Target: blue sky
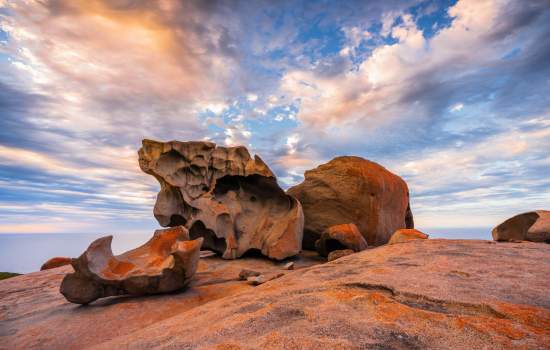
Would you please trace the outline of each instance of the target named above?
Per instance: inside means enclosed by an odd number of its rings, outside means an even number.
[[[490,227],[519,212],[549,207],[550,193],[550,0],[370,1],[98,1],[0,1],[0,233],[88,232],[93,233],[147,233],[158,226],[151,214],[158,186],[154,178],[140,172],[136,153],[143,138],[163,140],[210,140],[222,145],[244,145],[267,161],[284,188],[300,182],[304,171],[340,155],[358,155],[377,162],[403,177],[409,184],[416,224],[420,227]]]

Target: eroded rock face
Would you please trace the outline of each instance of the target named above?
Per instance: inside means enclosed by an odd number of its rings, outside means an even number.
[[[393,244],[409,242],[409,241],[421,239],[428,239],[429,237],[428,235],[422,232],[415,229],[399,229],[392,235],[388,244]]]
[[[355,224],[343,224],[339,225],[335,225],[330,227],[324,231],[319,240],[316,241],[315,245],[317,250],[321,256],[328,256],[333,251],[350,249],[355,252],[361,251],[367,249],[367,243],[359,231]]]
[[[520,214],[513,217],[496,226],[492,231],[493,239],[497,241],[522,241],[543,242],[550,243],[550,211],[544,210],[539,210]]]
[[[70,257],[55,257],[53,258],[52,258],[47,261],[42,265],[40,270],[45,270],[59,267],[63,266],[68,265],[72,262]]]
[[[409,196],[407,184],[398,176],[390,172],[378,164],[359,157],[344,156],[336,158],[312,170],[306,171],[304,181],[300,184],[289,189],[288,193],[298,199],[303,207],[305,219],[303,248],[314,249],[314,243],[329,226],[354,222],[369,245],[379,245],[387,243],[392,233],[401,228],[414,228],[413,219],[409,204]]]
[[[86,304],[103,297],[129,294],[136,295],[165,293],[174,291],[184,287],[188,284],[195,273],[200,255],[200,249],[203,239],[189,240],[189,232],[182,226],[157,231],[149,241],[140,247],[117,256],[113,255],[111,248],[112,235],[95,240],[80,257],[72,260],[71,264],[76,272],[66,275],[60,287],[60,291],[68,301],[80,304]]]
[[[253,249],[260,250],[262,254],[274,259],[281,259],[298,254],[301,249],[303,226],[303,214],[301,205],[296,199],[288,195],[278,186],[275,176],[264,162],[256,155],[253,159],[245,147],[218,147],[212,142],[182,142],[174,141],[163,143],[144,139],[143,146],[139,151],[139,163],[143,171],[154,176],[161,185],[153,213],[161,226],[185,225],[190,231],[191,238],[204,237],[204,248],[222,253],[224,258],[234,259]]]

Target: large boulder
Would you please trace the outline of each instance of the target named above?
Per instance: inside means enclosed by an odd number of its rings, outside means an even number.
[[[358,252],[367,249],[367,243],[355,224],[347,224],[335,225],[330,227],[322,233],[320,239],[316,241],[315,245],[317,250],[321,256],[328,256],[332,251],[350,249],[355,252]]]
[[[146,243],[140,247],[117,256],[113,255],[111,248],[112,235],[95,240],[80,257],[72,260],[71,264],[75,271],[64,278],[61,284],[60,291],[68,301],[80,304],[87,304],[104,297],[129,294],[134,295],[154,294],[170,292],[184,288],[188,284],[195,273],[200,255],[200,249],[203,239],[189,240],[189,232],[182,226],[155,231],[154,236]]]
[[[493,239],[497,241],[522,241],[543,242],[550,243],[550,211],[544,210],[539,210],[520,214],[508,219],[494,228],[492,232]]]
[[[354,222],[367,241],[369,245],[379,245],[387,243],[392,233],[401,228],[414,228],[413,219],[409,204],[409,198],[408,187],[404,180],[378,164],[359,157],[346,156],[335,158],[329,162],[306,172],[304,181],[300,184],[289,189],[287,193],[295,197],[301,202],[304,212],[305,219],[303,247],[307,249],[314,249],[314,243],[329,226]]]
[[[154,209],[154,214],[161,226],[184,225],[189,228],[191,238],[204,237],[204,247],[218,252],[228,259],[235,259],[250,250],[259,250],[263,255],[279,260],[298,254],[301,249],[303,230],[303,214],[301,205],[296,199],[288,195],[278,186],[275,176],[258,155],[252,158],[245,147],[218,147],[212,142],[162,142],[143,140],[143,146],[139,151],[139,164],[143,171],[154,176],[159,182],[161,186]]]

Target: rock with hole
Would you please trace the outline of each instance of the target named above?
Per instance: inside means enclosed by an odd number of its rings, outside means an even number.
[[[87,304],[104,297],[120,295],[139,295],[165,293],[175,291],[186,287],[194,275],[197,268],[200,255],[200,249],[203,239],[189,240],[188,230],[182,226],[155,231],[154,236],[142,246],[117,256],[113,255],[111,248],[112,235],[95,240],[80,257],[71,261],[75,272],[65,276],[61,284],[60,291],[68,301],[79,304]]]
[[[252,158],[245,147],[218,147],[212,142],[159,142],[145,139],[139,153],[139,163],[143,171],[154,176],[159,182],[161,186],[154,209],[154,216],[162,226],[184,225],[189,228],[191,238],[204,237],[204,248],[221,253],[223,258],[230,259],[238,258],[250,250],[260,251],[263,255],[279,260],[298,254],[301,249],[303,230],[303,212],[299,202],[280,188],[273,173],[259,156]]]

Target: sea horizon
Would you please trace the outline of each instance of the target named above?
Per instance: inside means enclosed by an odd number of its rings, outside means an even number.
[[[56,256],[77,257],[96,239],[110,235],[111,234],[77,233],[0,233],[0,272],[29,273],[39,271],[42,264],[51,258]],[[430,238],[459,239],[474,239],[491,240],[491,228],[483,227],[470,227],[466,228],[419,228],[420,230],[429,234]],[[112,249],[114,254],[120,254],[128,250],[138,247],[152,237],[152,233],[118,233],[113,235]]]

